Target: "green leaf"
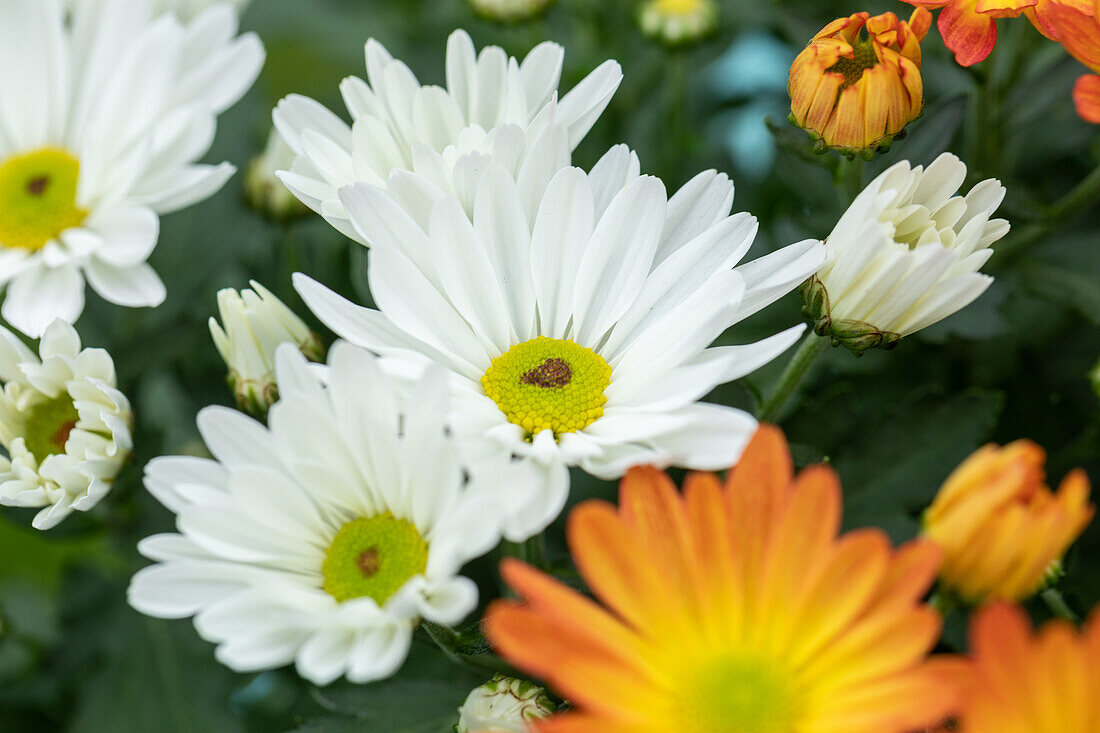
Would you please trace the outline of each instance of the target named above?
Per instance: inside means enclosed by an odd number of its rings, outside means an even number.
[[[1100,325],[1100,290],[1095,277],[1081,272],[1045,262],[1032,261],[1025,264],[1021,270],[1024,286],[1032,292],[1051,301],[1074,309],[1095,325]]]

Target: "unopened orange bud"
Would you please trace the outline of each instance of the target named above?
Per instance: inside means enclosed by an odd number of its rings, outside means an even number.
[[[865,11],[834,21],[820,31],[795,60],[791,68],[788,89],[792,101],[791,121],[819,140],[821,146],[854,153],[886,146],[923,110],[923,85],[920,72],[921,58],[920,43],[931,25],[931,15],[925,8],[916,8],[908,22],[901,21],[891,12],[872,17]]]
[[[1055,494],[1045,484],[1043,449],[1029,440],[1020,440],[1003,447],[990,444],[976,451],[951,474],[924,515],[923,534],[941,547],[945,556],[940,572],[941,583],[972,604],[994,599],[1017,601],[1031,596],[1042,587],[1047,572],[1062,556],[1091,520],[1095,508],[1088,503],[1090,486],[1087,476],[1078,468],[1067,475]]]

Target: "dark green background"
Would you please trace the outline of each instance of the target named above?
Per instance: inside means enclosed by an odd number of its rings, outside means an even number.
[[[171,528],[173,518],[140,488],[141,466],[155,455],[201,451],[193,419],[201,406],[231,400],[206,324],[218,289],[257,279],[302,311],[289,285],[290,273],[299,269],[366,303],[366,251],[345,240],[316,216],[279,226],[245,207],[240,174],[212,200],[163,220],[163,236],[151,261],[168,284],[168,301],[156,311],[118,309],[92,297],[78,326],[86,344],[108,347],[137,414],[136,455],[110,496],[90,515],[76,515],[48,534],[29,529],[30,510],[0,510],[0,730],[156,733],[266,731],[437,733],[448,730],[464,694],[485,678],[462,670],[421,639],[403,673],[383,684],[312,689],[289,670],[239,676],[222,668],[188,623],[145,619],[127,608],[123,595],[130,574],[144,563],[133,549],[138,538]],[[1073,113],[1069,90],[1082,68],[1023,21],[1001,22],[1002,42],[990,60],[969,71],[956,66],[934,30],[924,45],[927,109],[905,140],[867,166],[867,176],[904,157],[923,164],[948,148],[972,165],[972,182],[995,175],[1010,188],[1002,215],[1038,236],[1013,234],[988,268],[998,281],[976,304],[949,320],[903,341],[895,351],[855,356],[831,349],[808,380],[798,408],[783,420],[800,464],[829,459],[843,476],[847,498],[846,524],[884,526],[898,541],[914,536],[920,511],[955,464],[984,442],[1031,437],[1049,449],[1052,481],[1079,464],[1100,477],[1100,411],[1085,374],[1100,356],[1100,258],[1095,205],[1053,218],[1049,207],[1098,166],[1098,136]],[[566,87],[610,56],[622,62],[626,79],[610,107],[576,154],[575,163],[589,167],[608,146],[623,140],[639,151],[645,172],[661,175],[672,190],[706,167],[728,171],[738,182],[736,209],[753,211],[763,223],[752,257],[805,237],[824,237],[849,200],[830,173],[835,157],[812,158],[807,138],[777,117],[781,149],[772,172],[757,182],[741,176],[723,148],[721,120],[754,100],[720,98],[712,91],[710,66],[742,32],[765,30],[796,50],[831,18],[860,10],[911,12],[902,2],[845,3],[819,0],[725,0],[720,32],[696,47],[672,53],[642,37],[634,22],[635,4],[617,0],[561,0],[542,20],[509,28],[476,19],[462,0],[255,0],[243,23],[263,36],[270,58],[257,88],[222,119],[211,160],[228,159],[241,168],[261,149],[270,127],[269,109],[286,92],[304,93],[342,111],[336,86],[346,74],[363,75],[362,45],[367,35],[379,38],[426,82],[442,82],[444,40],[455,26],[469,29],[478,45],[497,43],[518,56],[546,37],[566,45]],[[1062,589],[1073,609],[1083,614],[1100,599],[1100,531],[1093,527],[1070,553]],[[799,302],[792,295],[724,336],[729,343],[763,337],[799,320]],[[722,387],[709,399],[752,409],[754,391],[768,388],[783,359],[740,383]],[[575,473],[574,499],[614,496],[614,486]],[[498,593],[492,555],[469,568],[487,597]],[[560,522],[549,532],[552,561],[565,562]],[[959,613],[948,620],[948,643],[959,645],[965,618]],[[786,101],[781,88],[771,94],[780,110]],[[1037,620],[1048,613],[1031,604]]]

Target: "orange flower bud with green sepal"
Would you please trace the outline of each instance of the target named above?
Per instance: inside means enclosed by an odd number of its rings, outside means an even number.
[[[809,132],[822,146],[848,153],[864,152],[887,146],[923,109],[923,83],[920,72],[921,58],[920,44],[931,24],[931,14],[923,8],[916,8],[908,22],[901,21],[892,12],[872,17],[866,11],[836,20],[821,30],[795,60],[791,68],[788,88],[792,102],[791,121]]]

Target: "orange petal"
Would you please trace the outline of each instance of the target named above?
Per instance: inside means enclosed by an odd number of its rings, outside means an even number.
[[[899,547],[892,557],[886,574],[874,602],[879,609],[898,608],[906,608],[925,595],[936,577],[942,557],[942,551],[933,543],[926,540],[913,540]]]
[[[1100,124],[1100,76],[1087,74],[1078,78],[1073,91],[1073,96],[1078,115],[1085,121],[1095,124]]]
[[[1027,8],[1033,7],[1037,4],[1038,0],[977,0],[975,7],[976,12],[996,18],[1010,17],[1012,18],[1017,17]]]
[[[985,59],[995,46],[997,35],[996,25],[994,18],[975,12],[975,0],[954,0],[941,11],[937,23],[946,46],[955,53],[957,62],[963,66],[970,66]]]
[[[1100,73],[1100,22],[1072,7],[1058,3],[1051,3],[1045,15],[1056,30],[1055,36],[1059,39],[1069,53],[1095,72]]]

